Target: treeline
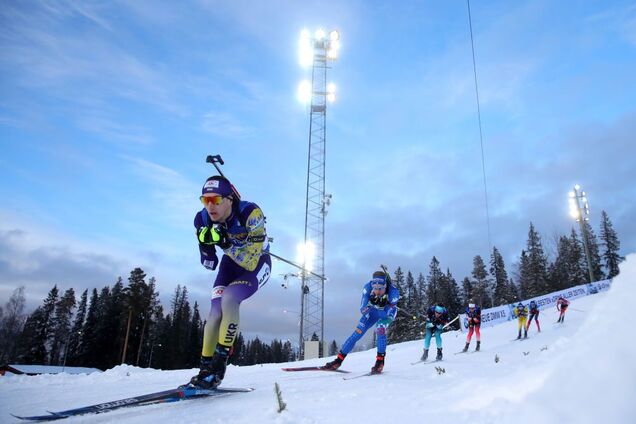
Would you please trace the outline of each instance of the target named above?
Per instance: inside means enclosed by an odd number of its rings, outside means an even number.
[[[105,370],[121,363],[165,369],[198,368],[205,322],[201,318],[198,304],[190,305],[187,288],[177,286],[166,314],[159,301],[154,278],[150,278],[146,284],[146,274],[139,267],[131,271],[126,287],[120,277],[113,286],[106,286],[100,290],[84,291],[78,301],[72,288],[61,294],[55,285],[39,307],[26,318],[23,314],[25,300],[23,287],[17,289],[1,312],[0,347],[0,363],[14,363],[92,367]],[[296,359],[291,343],[275,340],[268,344],[262,342],[257,338],[246,342],[240,333],[230,362],[237,365],[292,361]]]
[[[425,312],[428,306],[439,303],[447,307],[452,318],[463,312],[468,303],[472,302],[484,308],[506,304],[582,284],[590,281],[588,264],[583,244],[587,243],[594,282],[618,275],[620,262],[624,259],[620,254],[620,242],[608,216],[604,210],[601,215],[600,242],[588,221],[583,221],[585,241],[572,229],[569,235],[557,236],[554,241],[555,249],[554,260],[550,261],[540,236],[531,222],[525,248],[521,251],[519,260],[512,275],[508,273],[504,259],[498,249],[494,246],[487,263],[479,254],[473,258],[473,268],[470,277],[466,277],[459,283],[448,268],[444,271],[436,257],[432,257],[427,276],[420,273],[415,277],[410,271],[404,272],[399,266],[392,277],[400,292],[401,298],[398,304],[400,311],[390,329],[388,338],[390,343],[414,340],[422,337]]]
[[[204,323],[197,303],[190,305],[187,287],[178,285],[171,299],[170,308],[166,311],[159,301],[154,278],[147,279],[143,269],[135,268],[131,272],[126,285],[120,276],[113,286],[84,291],[77,300],[75,290],[71,288],[61,293],[55,285],[39,307],[28,316],[24,315],[24,288],[18,288],[0,311],[0,363],[12,363],[79,366],[107,369],[122,363],[164,369],[196,368],[199,363]],[[399,313],[389,332],[389,342],[399,342],[421,338],[424,310],[433,303],[443,303],[449,310],[451,317],[461,313],[470,300],[484,308],[509,303],[577,285],[590,280],[582,240],[575,230],[554,239],[554,255],[547,254],[539,235],[531,222],[525,248],[521,251],[519,263],[514,266],[513,275],[509,275],[503,257],[495,246],[487,262],[479,255],[474,257],[471,275],[458,282],[448,267],[444,270],[437,257],[431,259],[426,276],[397,268],[392,278],[400,291]],[[600,231],[600,243],[588,222],[584,222],[586,238],[594,280],[615,277],[619,271],[618,265],[624,258],[619,254],[620,243],[607,215],[603,210]],[[295,361],[297,352],[289,341],[275,340],[267,344],[257,338],[247,341],[239,334],[230,363],[237,365]],[[338,351],[334,340],[328,348],[331,355]]]

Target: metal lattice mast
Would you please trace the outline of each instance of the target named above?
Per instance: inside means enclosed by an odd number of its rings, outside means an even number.
[[[319,339],[319,357],[324,356],[322,351],[324,342],[324,288],[325,274],[324,269],[325,247],[325,217],[331,196],[325,193],[326,145],[326,122],[327,100],[333,100],[333,87],[327,84],[327,75],[328,63],[336,58],[333,46],[338,43],[339,36],[332,34],[328,39],[318,33],[315,39],[310,39],[308,45],[313,48],[310,114],[308,161],[307,172],[306,207],[304,241],[305,256],[303,267],[310,267],[317,276],[305,272],[301,273],[301,286],[300,349],[301,357],[304,357],[304,342],[311,339],[315,334]],[[311,266],[306,263],[311,260]],[[307,256],[313,256],[310,260]]]

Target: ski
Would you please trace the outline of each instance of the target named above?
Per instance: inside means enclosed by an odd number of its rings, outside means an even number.
[[[444,360],[438,360],[434,359],[436,360],[419,360],[415,362],[412,362],[411,365],[422,364],[427,364],[441,362]]]
[[[467,350],[464,351],[464,350],[461,351],[453,353],[456,355],[460,354],[469,353],[469,351]]]
[[[322,366],[308,366],[304,367],[298,367],[284,368],[280,368],[284,371],[290,372],[303,371],[325,371],[330,372],[349,373],[349,371],[337,369],[328,369]]]
[[[158,403],[176,402],[176,401],[225,395],[232,393],[250,392],[254,390],[253,388],[243,388],[221,387],[209,390],[200,389],[189,386],[185,386],[179,388],[111,401],[103,403],[56,412],[49,412],[49,415],[31,416],[20,416],[12,414],[16,418],[29,421],[52,421],[85,414],[106,412],[125,407],[136,406]]]
[[[370,372],[353,376],[347,376],[343,377],[343,380],[351,380],[359,378],[368,376],[384,374],[381,372],[376,372],[370,371]]]

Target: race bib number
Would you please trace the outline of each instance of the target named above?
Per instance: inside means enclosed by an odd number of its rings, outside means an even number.
[[[261,268],[257,274],[257,279],[259,288],[261,287],[268,281],[271,274],[270,266],[267,264],[263,264],[262,268]]]

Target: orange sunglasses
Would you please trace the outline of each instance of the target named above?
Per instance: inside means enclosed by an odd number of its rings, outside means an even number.
[[[222,204],[224,198],[221,196],[215,196],[211,197],[201,196],[200,199],[203,204],[207,206],[210,203],[217,206]]]

